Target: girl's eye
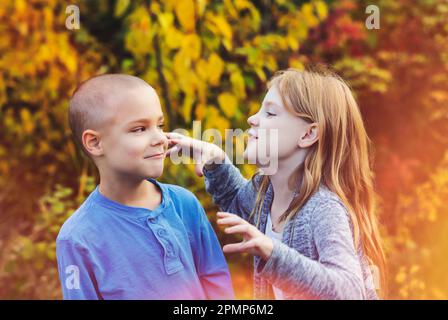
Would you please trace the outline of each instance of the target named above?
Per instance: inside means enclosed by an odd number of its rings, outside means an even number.
[[[131,132],[137,132],[135,133],[142,132],[143,132],[147,129],[144,127],[138,127],[133,129],[132,128]]]
[[[165,126],[165,124],[163,123],[158,125],[159,129],[162,129],[162,131]]]
[[[277,115],[275,114],[270,112],[266,112],[266,113],[268,117]]]

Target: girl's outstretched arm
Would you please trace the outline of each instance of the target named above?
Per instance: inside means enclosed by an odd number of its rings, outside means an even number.
[[[223,211],[234,212],[247,221],[255,203],[256,192],[252,182],[244,178],[238,168],[234,166],[223,150],[214,144],[202,141],[181,135],[177,133],[167,133],[170,145],[174,146],[166,152],[170,154],[181,151],[188,151],[189,156],[195,161],[195,171],[198,176],[205,176],[205,181],[206,191],[211,194],[214,201]]]
[[[244,178],[238,168],[233,165],[226,155],[224,162],[211,169],[204,168],[206,190],[212,197],[214,202],[219,206],[222,211],[232,212],[238,215],[247,221],[254,207],[256,192],[253,183]]]

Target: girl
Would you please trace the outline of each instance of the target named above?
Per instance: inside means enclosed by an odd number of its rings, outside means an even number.
[[[278,135],[278,154],[268,156],[268,160],[275,160],[278,166],[276,172],[268,175],[255,174],[250,181],[244,179],[237,168],[233,166],[222,150],[215,145],[172,133],[167,134],[172,145],[177,145],[172,150],[186,147],[193,148],[195,154],[202,154],[203,163],[197,163],[196,170],[199,175],[205,174],[206,189],[224,212],[218,212],[217,224],[229,226],[224,230],[228,234],[243,234],[243,242],[225,245],[224,252],[251,253],[254,257],[254,299],[377,299],[374,277],[384,271],[384,257],[374,209],[374,196],[368,146],[369,142],[357,104],[347,84],[340,78],[327,70],[301,71],[290,69],[276,74],[268,85],[268,90],[259,111],[248,119],[250,136],[245,153],[246,158],[255,158],[261,164],[257,151],[266,147],[257,134],[262,130],[275,131]]]

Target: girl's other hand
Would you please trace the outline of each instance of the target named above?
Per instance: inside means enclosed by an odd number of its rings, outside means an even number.
[[[254,226],[245,220],[234,214],[225,212],[217,212],[217,224],[230,226],[224,229],[226,234],[242,234],[243,238],[242,242],[232,244],[228,244],[223,247],[223,251],[226,253],[242,252],[246,252],[251,254],[260,256],[264,260],[268,260],[272,253],[273,249],[273,241]]]

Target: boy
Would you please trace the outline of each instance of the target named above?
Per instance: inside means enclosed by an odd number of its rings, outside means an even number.
[[[99,170],[100,183],[80,207],[63,225],[57,238],[57,252],[58,268],[64,299],[233,299],[234,295],[227,265],[219,243],[201,205],[192,193],[178,186],[159,183],[154,179],[161,176],[167,147],[167,139],[163,132],[163,116],[157,93],[145,81],[129,75],[109,74],[92,78],[80,85],[70,100],[69,113],[70,125],[75,139]]]

